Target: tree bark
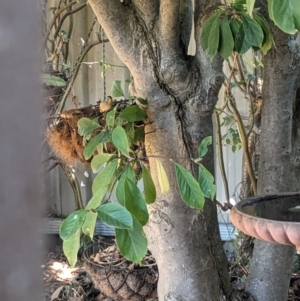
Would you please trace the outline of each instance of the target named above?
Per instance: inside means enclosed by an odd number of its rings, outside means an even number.
[[[146,231],[150,249],[157,261],[159,269],[159,281],[158,288],[159,300],[209,301],[223,300],[224,294],[228,299],[232,291],[227,272],[227,260],[223,251],[219,233],[215,203],[207,199],[203,211],[189,209],[182,201],[176,184],[173,160],[188,169],[197,177],[198,168],[190,158],[197,158],[197,149],[202,139],[213,134],[212,113],[223,81],[222,61],[218,58],[211,62],[208,56],[199,48],[194,58],[187,55],[187,43],[190,33],[183,24],[190,28],[192,19],[191,0],[179,1],[157,0],[146,3],[140,0],[125,1],[113,0],[89,0],[91,6],[97,16],[116,52],[128,67],[133,77],[132,88],[132,95],[147,98],[149,122],[146,127],[145,144],[153,179],[157,178],[155,158],[160,159],[167,173],[170,183],[170,190],[167,194],[159,196],[155,204],[149,207],[150,219]],[[214,157],[212,147],[202,163],[213,173]],[[198,13],[195,21],[197,40],[200,33],[201,20]],[[204,10],[218,1],[199,1],[197,8],[201,2]],[[156,180],[156,188],[160,187]]]
[[[297,105],[295,98],[295,82],[296,78],[299,73],[299,52],[297,53],[294,46],[295,42],[293,38],[283,33],[277,28],[273,26],[272,29],[274,34],[276,49],[273,48],[264,58],[263,100],[261,133],[260,142],[260,157],[258,181],[258,194],[270,194],[282,192],[290,192],[299,191],[299,185],[300,181],[299,172],[299,155],[300,151],[299,144],[299,129],[300,119],[299,104]],[[263,301],[286,300],[288,291],[293,255],[295,251],[294,247],[279,245],[256,240],[246,289],[259,301]]]

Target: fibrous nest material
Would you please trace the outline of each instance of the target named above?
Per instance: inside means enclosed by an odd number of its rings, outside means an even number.
[[[47,130],[46,134],[46,138],[52,150],[58,158],[66,164],[70,166],[86,166],[90,163],[84,159],[83,152],[84,148],[83,143],[83,139],[78,133],[78,128],[77,123],[80,118],[84,117],[88,117],[92,118],[100,114],[96,106],[90,106],[85,108],[79,109],[75,109],[66,111],[58,116],[59,117],[53,119]]]
[[[143,301],[149,298],[155,298],[157,295],[157,287],[158,273],[156,264],[154,259],[149,252],[142,262],[142,266],[138,266],[128,261],[120,255],[115,244],[104,249],[100,246],[96,244],[96,250],[100,249],[100,251],[95,251],[95,245],[85,250],[84,254],[85,266],[87,272],[90,276],[94,283],[95,287],[101,291],[107,296],[113,299],[136,301]]]

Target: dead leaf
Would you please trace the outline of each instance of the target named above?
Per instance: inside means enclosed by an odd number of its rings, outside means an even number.
[[[69,297],[69,301],[84,301],[83,296],[79,297]]]
[[[64,288],[64,286],[60,286],[60,287],[56,289],[54,293],[52,295],[50,300],[53,301],[54,301],[59,298],[59,296],[61,292]]]

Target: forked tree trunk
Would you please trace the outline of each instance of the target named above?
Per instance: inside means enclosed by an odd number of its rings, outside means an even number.
[[[170,191],[165,195],[160,195],[155,204],[150,207],[150,221],[146,231],[150,248],[156,258],[159,269],[159,282],[158,286],[159,300],[210,301],[223,300],[223,295],[230,296],[231,290],[227,270],[227,262],[223,251],[219,233],[215,203],[207,199],[204,211],[190,209],[182,202],[176,183],[173,160],[188,169],[197,177],[197,168],[190,158],[197,158],[197,149],[202,139],[212,134],[212,114],[223,79],[221,61],[215,60],[212,64],[208,57],[198,48],[195,57],[188,56],[187,52],[193,15],[191,8],[191,1],[168,0],[154,1],[119,1],[89,0],[91,5],[115,50],[130,70],[133,77],[132,94],[148,99],[148,112],[149,122],[146,128],[145,140],[147,155],[150,161],[151,172],[157,180],[155,158],[160,159],[167,173],[170,183]],[[196,4],[196,41],[199,46],[201,12],[209,8],[207,3],[216,4],[212,1],[202,1],[200,10],[200,3]],[[202,163],[213,172],[213,151],[212,147]],[[159,188],[158,181],[155,186]]]
[[[292,37],[283,33],[277,28],[273,27],[276,49],[272,49],[266,56],[263,62],[264,66],[262,119],[260,143],[260,157],[258,181],[258,194],[270,194],[282,192],[292,192],[299,191],[300,185],[300,130],[300,110],[299,101],[295,97],[295,81],[299,73],[299,52]],[[293,257],[296,248],[287,246],[268,243],[256,240],[249,276],[247,280],[247,290],[259,301],[285,301],[287,297]]]

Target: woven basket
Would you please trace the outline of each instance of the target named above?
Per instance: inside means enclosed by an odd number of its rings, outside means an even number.
[[[154,298],[158,295],[156,290],[158,277],[157,267],[154,261],[146,266],[136,266],[122,257],[120,255],[117,250],[108,256],[103,250],[112,245],[101,243],[99,244],[94,244],[86,249],[83,254],[85,267],[87,272],[90,276],[94,283],[95,287],[107,296],[115,300],[138,301],[143,301],[150,298]],[[93,257],[97,256],[101,258],[102,254],[106,257],[106,262],[99,261],[98,263],[93,260]]]

